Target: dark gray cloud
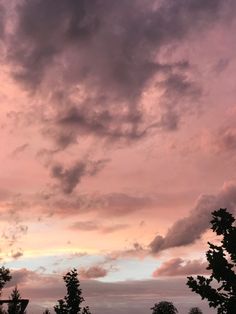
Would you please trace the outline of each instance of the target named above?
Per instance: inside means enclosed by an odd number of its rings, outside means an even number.
[[[169,229],[166,236],[157,235],[152,241],[149,246],[150,246],[151,253],[155,254],[163,250],[170,248],[182,246],[191,244],[197,241],[202,235],[210,226],[211,214],[214,210],[221,208],[227,208],[231,211],[236,211],[236,185],[233,183],[226,183],[217,195],[204,195],[199,198],[196,205],[187,217],[177,220]]]
[[[32,92],[47,91],[51,98],[50,103],[54,117],[44,117],[44,131],[56,140],[57,145],[62,149],[76,142],[79,135],[90,134],[112,140],[116,139],[137,140],[146,135],[150,128],[157,128],[167,130],[176,130],[186,109],[190,95],[195,102],[201,94],[195,83],[188,77],[191,67],[190,63],[179,60],[163,63],[157,58],[162,49],[173,44],[181,43],[188,35],[206,28],[224,15],[224,8],[233,6],[233,1],[209,0],[181,0],[177,2],[172,0],[159,2],[134,0],[134,1],[123,0],[119,1],[97,0],[92,1],[78,0],[40,0],[31,1],[23,0],[16,8],[17,21],[13,33],[9,36],[8,59],[14,66],[14,77]],[[163,89],[164,99],[160,115],[149,122],[142,104],[142,97],[149,84],[157,79],[156,89]],[[162,82],[155,77],[162,76]]]
[[[173,131],[177,130],[181,121],[183,110],[187,112],[194,109],[191,109],[190,103],[196,103],[200,96],[202,92],[199,86],[195,83],[189,79],[187,75],[182,73],[172,73],[167,76],[166,79],[156,84],[158,87],[163,90],[162,102],[161,103],[162,109],[162,113],[158,121],[150,125],[147,129],[156,128],[160,128],[166,131]],[[184,63],[180,65],[184,68],[189,66],[185,63]]]
[[[18,19],[16,26],[16,32],[12,37],[12,50],[9,51],[9,57],[21,67],[15,74],[16,78],[24,81],[32,87],[37,86],[43,79],[44,75],[49,69],[53,62],[54,58],[58,55],[71,44],[78,44],[82,42],[88,37],[94,34],[92,30],[96,31],[97,27],[96,16],[93,17],[97,4],[97,0],[90,4],[83,0],[78,1],[72,0],[66,1],[60,0],[56,3],[51,0],[42,1],[38,0],[33,2],[25,0],[19,3],[16,8],[16,12]]]
[[[61,189],[65,194],[69,194],[73,192],[73,191],[80,182],[83,176],[93,176],[95,175],[104,167],[108,160],[91,161],[83,160],[85,161],[80,161],[75,163],[75,164],[70,167],[66,168],[61,164],[59,163],[52,165],[51,170],[51,176],[59,181],[59,185]]]
[[[102,109],[94,110],[92,109],[97,106],[93,102],[87,103],[77,109],[75,105],[70,108],[66,108],[65,112],[61,113],[56,120],[57,125],[60,129],[67,130],[67,133],[60,134],[61,137],[58,138],[58,142],[60,141],[62,145],[73,141],[76,134],[85,134],[92,133],[97,136],[102,137],[108,137],[115,140],[124,137],[133,140],[138,139],[145,135],[145,130],[139,130],[139,125],[142,121],[142,114],[140,110],[131,110],[128,112],[118,110],[114,108],[110,109]],[[87,109],[89,105],[91,109]]]
[[[183,259],[179,258],[174,258],[165,262],[158,268],[153,272],[153,277],[170,276],[182,276],[195,275],[208,274],[210,270],[206,270],[208,264],[205,262],[201,260],[190,260],[184,261]]]
[[[140,94],[140,90],[150,77],[160,65],[154,61],[153,54],[165,44],[172,40],[180,40],[190,31],[198,27],[204,27],[219,16],[224,3],[220,0],[194,1],[181,0],[177,3],[172,0],[163,3],[157,9],[153,9],[153,2],[149,1],[144,4],[137,0],[131,2],[123,0],[116,3],[106,0],[89,2],[82,0],[60,0],[56,3],[52,0],[37,0],[33,1],[22,1],[17,7],[18,21],[16,31],[12,39],[15,45],[10,55],[13,60],[21,66],[21,70],[17,76],[29,84],[38,85],[42,80],[46,71],[52,67],[57,57],[64,53],[69,48],[76,48],[76,59],[68,60],[68,64],[77,60],[74,66],[79,66],[79,70],[76,74],[76,79],[86,79],[92,73],[95,79],[99,76],[102,85],[113,89],[121,94],[129,95],[133,98],[136,94]],[[102,81],[111,79],[109,86]],[[226,1],[228,5],[232,1]],[[89,48],[97,48],[90,51]],[[66,64],[70,69],[70,65]]]
[[[80,181],[83,176],[85,176],[86,172],[86,163],[80,162],[67,169],[63,169],[65,168],[60,164],[53,165],[51,169],[51,173],[52,177],[58,180],[61,188],[64,193],[69,194],[71,193]]]

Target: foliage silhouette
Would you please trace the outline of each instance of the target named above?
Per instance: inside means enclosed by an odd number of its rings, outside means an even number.
[[[18,301],[22,299],[21,298],[18,288],[17,290],[17,287],[15,287],[12,292],[11,295],[10,300],[14,301],[13,302],[8,304],[8,307],[7,314],[19,314],[21,311],[21,306]]]
[[[47,309],[46,309],[43,314],[50,314],[50,311]]]
[[[175,306],[174,306],[172,302],[164,301],[162,301],[157,304],[153,305],[155,306],[151,308],[152,312],[152,314],[174,314],[178,313],[178,311]]]
[[[91,314],[90,310],[88,306],[87,306],[83,308],[82,314]]]
[[[67,273],[63,278],[64,282],[65,282],[67,291],[67,295],[62,299],[58,300],[58,305],[54,306],[54,309],[57,314],[91,314],[91,313],[88,306],[82,309],[81,305],[84,300],[82,296],[82,291],[80,287],[80,283],[78,278],[78,274],[76,269],[73,269]]]
[[[189,314],[203,314],[201,310],[197,307],[194,307],[190,309]]]
[[[188,277],[187,285],[195,292],[199,294],[203,299],[207,299],[210,307],[217,308],[217,314],[229,314],[236,313],[236,275],[234,271],[236,264],[236,227],[234,226],[235,218],[225,209],[220,209],[212,213],[213,218],[211,222],[212,227],[211,228],[217,235],[222,237],[221,242],[220,240],[221,245],[214,245],[209,242],[209,249],[206,254],[209,266],[206,268],[212,271],[210,277],[198,276],[196,280],[192,276]]]
[[[15,287],[12,292],[10,297],[8,300],[4,300],[0,299],[0,314],[25,314],[26,312],[24,311],[28,304],[29,300],[27,299],[22,299],[20,295],[19,290]],[[12,276],[10,274],[10,270],[4,267],[0,267],[0,295],[2,290],[2,289],[7,282],[11,280]],[[3,305],[4,303],[8,303],[8,307],[7,311],[3,309]]]
[[[0,293],[1,295],[1,291],[7,282],[11,280],[10,270],[6,268],[4,266],[0,268]]]
[[[6,268],[3,266],[4,267],[0,267],[0,294],[1,296],[1,292],[6,283],[11,280],[10,270]],[[0,314],[4,314],[4,311],[1,304],[0,306]]]

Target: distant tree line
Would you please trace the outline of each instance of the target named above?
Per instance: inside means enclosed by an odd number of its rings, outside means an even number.
[[[178,312],[177,308],[174,306],[172,302],[166,301],[162,301],[160,302],[155,304],[154,307],[151,308],[152,312],[152,314],[177,314]],[[194,307],[189,310],[188,314],[203,314],[201,310],[197,307]]]

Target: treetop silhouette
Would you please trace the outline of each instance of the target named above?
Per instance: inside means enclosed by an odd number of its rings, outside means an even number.
[[[22,312],[21,309],[21,304],[18,302],[21,300],[21,296],[19,291],[16,286],[12,291],[10,299],[13,302],[8,304],[8,309],[7,314],[20,314]]]
[[[81,305],[84,300],[82,296],[82,291],[80,287],[80,283],[78,277],[78,273],[76,269],[74,268],[66,274],[63,278],[64,282],[65,282],[67,291],[67,295],[62,299],[58,300],[58,305],[54,306],[54,309],[57,314],[91,314],[91,313],[88,306],[82,309]]]
[[[160,302],[155,304],[154,307],[151,308],[152,312],[152,314],[174,314],[178,313],[178,311],[176,307],[174,306],[172,302],[166,301],[162,301]]]

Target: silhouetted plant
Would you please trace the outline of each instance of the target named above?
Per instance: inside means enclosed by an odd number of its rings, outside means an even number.
[[[87,306],[83,308],[82,314],[91,314],[90,310],[88,306]]]
[[[190,309],[189,314],[203,314],[203,313],[198,307],[194,307]]]
[[[6,268],[4,266],[0,268],[0,293],[1,295],[1,291],[7,282],[11,280],[10,270]]]
[[[209,242],[209,249],[206,254],[207,259],[209,264],[207,269],[211,270],[211,274],[209,277],[199,276],[195,280],[192,276],[188,277],[187,285],[195,292],[199,294],[203,299],[207,299],[210,307],[217,308],[217,314],[231,314],[236,313],[236,276],[235,272],[236,262],[236,227],[234,226],[235,218],[225,209],[220,209],[212,213],[213,218],[211,222],[212,227],[211,228],[218,236],[222,236],[221,245],[214,245]]]
[[[6,283],[11,280],[10,270],[6,268],[3,266],[4,267],[0,267],[0,294],[1,296],[1,292]],[[0,304],[0,314],[6,314],[6,310],[5,312],[1,305]]]
[[[76,269],[72,269],[71,271],[66,274],[63,278],[64,282],[65,282],[67,291],[67,295],[62,299],[58,300],[58,305],[54,306],[54,309],[57,314],[91,314],[89,308],[90,307],[85,307],[81,313],[81,305],[84,300],[82,296],[82,291],[80,287],[80,283],[78,278],[78,274]]]
[[[174,306],[172,302],[164,301],[162,301],[157,304],[153,305],[155,306],[151,308],[152,312],[152,314],[174,314],[178,313],[178,311],[176,307]]]
[[[15,287],[12,292],[10,298],[10,299],[12,302],[13,303],[9,303],[8,306],[7,314],[19,314],[21,311],[21,304],[19,304],[19,300],[21,300],[21,297],[18,289],[16,288],[18,287]]]
[[[47,308],[43,313],[44,314],[50,314],[50,312]]]
[[[66,304],[64,300],[63,299],[59,299],[61,300],[58,300],[58,305],[54,306],[54,309],[57,314],[66,314],[70,313],[68,312]]]

